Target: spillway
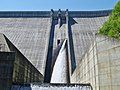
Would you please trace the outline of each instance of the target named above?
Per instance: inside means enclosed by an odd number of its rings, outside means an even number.
[[[67,54],[66,50],[67,52],[66,45],[66,41],[68,40],[64,40],[64,41],[61,48],[56,60],[55,64],[54,65],[51,78],[51,82],[49,83],[67,83],[68,81],[68,76],[67,72],[68,74],[67,69]]]

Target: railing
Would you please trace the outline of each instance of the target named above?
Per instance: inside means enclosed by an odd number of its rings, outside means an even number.
[[[21,17],[51,17],[51,12],[54,10],[50,11],[0,11],[0,18],[9,18],[10,17],[15,18],[18,17],[16,18]],[[112,10],[102,10],[98,11],[68,11],[69,15],[69,16],[74,17],[95,17],[108,16],[110,13],[111,15]],[[65,16],[65,14],[67,10],[65,11],[61,11],[61,16]],[[59,11],[54,11],[54,15],[52,16],[57,16]]]

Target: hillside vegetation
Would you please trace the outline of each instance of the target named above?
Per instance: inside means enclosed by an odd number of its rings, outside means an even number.
[[[109,18],[109,20],[105,23],[101,29],[100,28],[99,34],[106,35],[110,37],[111,37],[115,38],[120,39],[120,1],[119,1],[112,12],[112,13]]]

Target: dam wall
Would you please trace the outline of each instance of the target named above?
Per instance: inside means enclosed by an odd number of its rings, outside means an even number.
[[[47,52],[48,42],[50,30],[50,18],[0,18],[0,33],[2,33],[13,43],[30,62],[43,74],[44,74],[45,65],[46,61],[46,56]]]
[[[95,35],[94,41],[87,52],[84,54],[82,58],[79,62],[79,63],[72,76],[71,83],[91,83],[93,90],[119,90],[120,86],[120,80],[119,82],[120,72],[120,41],[108,37],[102,36],[97,35],[96,37]]]
[[[87,18],[73,18],[73,19],[75,22],[75,24],[71,25],[71,29],[73,40],[73,44],[75,55],[76,65],[78,65],[79,60],[85,53],[88,49],[90,45],[94,39],[94,35],[101,27],[108,19],[110,17],[106,16],[105,17],[101,17]],[[69,21],[72,22],[72,20]]]
[[[70,76],[71,76],[73,72],[78,64],[78,63],[82,57],[89,48],[92,40],[93,42],[93,37],[94,33],[96,33],[103,24],[103,23],[107,21],[111,12],[111,10],[93,11],[67,11],[69,10],[64,11],[58,10],[60,11],[56,11],[50,10],[52,11],[0,11],[0,33],[3,33],[16,47],[39,71],[44,77],[46,72],[50,73],[45,69],[50,67],[52,65],[48,65],[50,64],[52,59],[52,55],[54,52],[54,50],[57,46],[58,42],[62,40],[63,39],[67,39],[68,43],[68,53],[72,53],[70,54],[69,55],[69,66]]]

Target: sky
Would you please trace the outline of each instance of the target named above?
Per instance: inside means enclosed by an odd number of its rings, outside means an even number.
[[[64,10],[68,9],[74,11],[88,11],[99,10],[112,9],[118,1],[120,1],[120,0],[4,0],[0,0],[0,11],[44,11],[44,10],[48,11],[52,9],[57,10],[59,9]]]

